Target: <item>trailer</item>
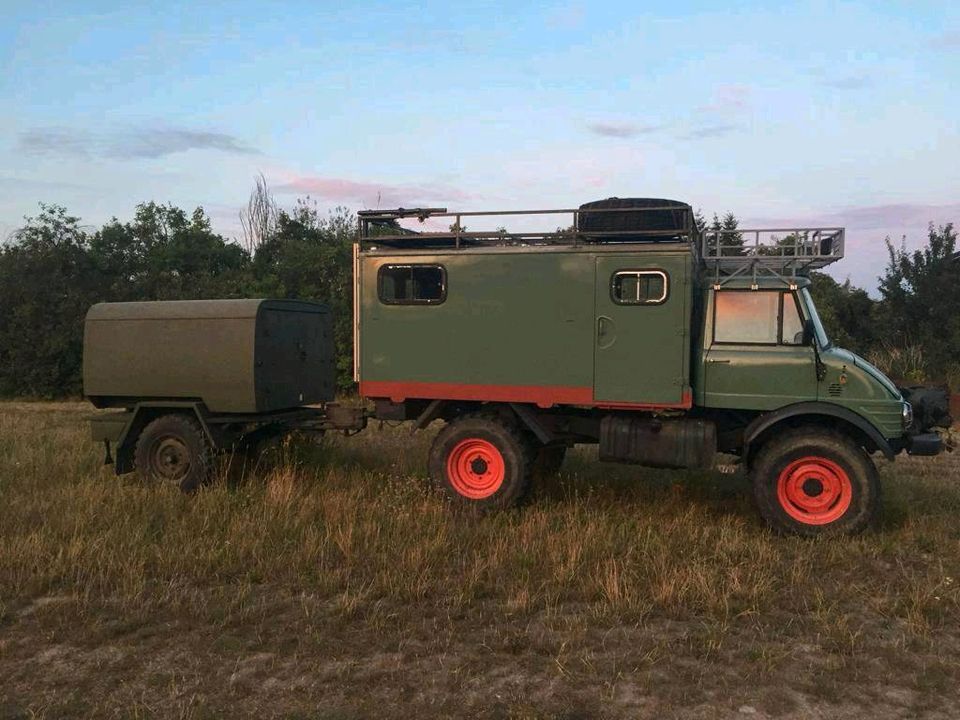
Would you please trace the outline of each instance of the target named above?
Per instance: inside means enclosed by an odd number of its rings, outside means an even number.
[[[864,359],[831,344],[810,295],[808,274],[844,257],[843,228],[704,229],[697,226],[689,204],[671,200],[613,198],[563,210],[447,212],[443,207],[360,211],[353,260],[354,375],[363,405],[349,408],[335,402],[329,317],[322,306],[290,301],[218,301],[96,305],[88,316],[85,344],[85,392],[97,406],[119,409],[94,421],[94,436],[116,451],[116,470],[171,480],[190,490],[206,479],[210,452],[231,450],[290,430],[359,432],[371,418],[410,422],[415,430],[443,420],[430,451],[427,474],[452,504],[483,511],[508,507],[522,501],[536,475],[558,469],[569,446],[598,443],[600,460],[670,468],[711,468],[721,453],[731,454],[751,478],[758,510],[773,529],[806,535],[863,530],[879,511],[879,480],[871,455],[937,454],[944,446],[936,430],[950,420],[926,407],[916,414],[900,389]]]
[[[335,383],[333,338],[330,314],[325,305],[298,300],[226,300],[102,303],[93,306],[86,315],[84,339],[84,394],[97,409],[111,410],[91,417],[92,438],[104,444],[106,459],[120,475],[137,469],[146,479],[172,482],[185,491],[193,491],[209,479],[215,452],[252,453],[265,440],[296,431],[321,434],[332,429],[356,433],[365,427],[368,415],[360,408],[333,403]]]

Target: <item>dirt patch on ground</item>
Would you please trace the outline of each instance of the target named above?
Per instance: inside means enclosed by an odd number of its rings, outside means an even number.
[[[597,622],[588,607],[559,607],[548,613],[510,614],[493,602],[456,615],[425,604],[349,616],[330,604],[302,598],[278,599],[261,587],[253,622],[218,625],[203,617],[127,618],[104,606],[92,615],[58,599],[24,613],[5,628],[0,663],[4,680],[1,717],[101,717],[111,715],[173,717],[334,717],[775,718],[955,718],[958,644],[954,635],[903,645],[904,631],[882,618],[872,618],[858,629],[862,650],[844,649],[830,639],[812,637],[797,618],[736,618],[719,630],[703,622],[651,618],[629,623]]]

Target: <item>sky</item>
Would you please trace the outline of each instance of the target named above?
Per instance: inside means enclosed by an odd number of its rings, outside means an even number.
[[[151,200],[207,209],[216,230],[231,238],[239,235],[238,215],[259,172],[285,207],[307,194],[322,207],[366,208],[423,205],[475,210],[568,207],[609,196],[679,198],[708,214],[733,212],[748,226],[838,225],[847,227],[847,256],[830,271],[874,292],[887,258],[885,237],[917,248],[925,240],[927,223],[960,222],[960,8],[957,2],[616,2],[600,3],[300,2],[0,1],[0,238],[8,237],[42,202],[61,204],[91,226],[132,216],[136,203]]]

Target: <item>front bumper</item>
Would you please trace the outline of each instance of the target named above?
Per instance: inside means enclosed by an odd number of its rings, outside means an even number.
[[[909,436],[905,438],[905,448],[910,455],[925,456],[934,456],[942,452],[944,448],[944,444],[940,435],[934,432],[928,432]]]

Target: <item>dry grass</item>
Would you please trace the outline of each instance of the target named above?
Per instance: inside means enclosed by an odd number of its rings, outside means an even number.
[[[930,380],[928,363],[922,347],[917,345],[896,345],[885,341],[880,347],[871,352],[868,359],[890,378],[895,378],[909,384],[921,384]]]
[[[280,461],[233,484],[223,481],[191,498],[109,474],[85,433],[82,404],[0,404],[0,717],[182,717],[261,716],[334,718],[387,717],[839,717],[953,717],[960,698],[960,463],[956,456],[903,460],[882,467],[886,508],[880,530],[857,539],[812,542],[771,536],[755,518],[744,479],[709,473],[672,473],[597,464],[587,449],[568,459],[559,478],[542,484],[526,508],[483,519],[453,515],[426,487],[422,469],[430,432],[412,436],[407,427],[374,429],[357,438],[285,445]]]

